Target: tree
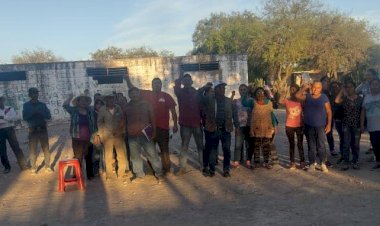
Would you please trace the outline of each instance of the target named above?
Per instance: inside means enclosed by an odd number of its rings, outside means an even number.
[[[266,24],[264,33],[259,40],[255,40],[252,46],[256,51],[262,54],[263,58],[268,65],[270,65],[270,76],[272,80],[275,73],[276,75],[276,80],[286,82],[292,73],[294,67],[305,57],[307,50],[310,45],[313,28],[313,23],[314,19],[318,13],[321,6],[317,2],[310,0],[267,0],[264,5],[263,11],[265,23]],[[285,75],[283,78],[283,71],[285,71]]]
[[[193,43],[194,45],[193,54],[248,54],[249,58],[248,60],[249,68],[249,80],[253,82],[254,75],[261,74],[263,65],[259,62],[263,62],[259,58],[250,48],[251,44],[262,32],[264,25],[260,19],[256,15],[251,12],[246,11],[244,12],[233,12],[230,14],[223,13],[213,14],[208,18],[203,19],[199,21],[193,34]]]
[[[144,46],[136,48],[132,48],[124,50],[120,48],[112,46],[105,49],[99,49],[93,53],[90,53],[91,57],[91,59],[99,61],[106,61],[116,59],[132,58],[139,57],[173,57],[174,53],[168,50],[162,50],[158,52],[149,47]]]
[[[119,59],[126,58],[126,55],[122,48],[114,47],[115,46],[111,46],[104,49],[99,49],[96,51],[92,53],[90,53],[91,57],[91,59],[99,61],[106,61],[114,59]]]
[[[368,61],[367,63],[369,67],[375,68],[379,69],[380,67],[380,44],[375,44],[368,49],[367,53],[368,57]]]
[[[311,36],[312,41],[309,50],[310,59],[309,64],[316,68],[319,68],[327,74],[336,78],[339,71],[344,72],[350,71],[362,62],[367,61],[368,52],[369,48],[374,45],[374,38],[377,31],[364,20],[358,20],[350,17],[338,12],[324,12],[319,15],[312,37]]]
[[[51,50],[47,50],[40,48],[39,48],[35,50],[27,50],[29,49],[24,50],[18,55],[16,55],[12,57],[12,63],[17,64],[35,63],[54,62],[59,62],[64,60],[63,58],[55,55]]]

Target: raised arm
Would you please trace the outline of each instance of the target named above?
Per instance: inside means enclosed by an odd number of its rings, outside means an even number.
[[[334,101],[336,104],[341,104],[343,102],[343,98],[344,94],[343,95],[344,91],[344,88],[342,88],[336,97]]]
[[[70,115],[73,111],[73,107],[71,105],[70,107],[70,103],[72,100],[74,95],[72,94],[73,93],[69,94],[68,98],[64,101],[63,105],[62,105],[65,111],[66,110]]]
[[[181,74],[179,78],[175,80],[174,92],[177,97],[178,99],[179,97],[179,96],[181,89],[181,84],[183,76],[184,75],[182,75]]]
[[[296,98],[301,101],[305,101],[306,100],[306,96],[305,94],[306,90],[310,88],[310,84],[304,84],[299,90],[296,94]]]
[[[129,89],[133,87],[135,87],[130,80],[130,78],[128,74],[127,75],[126,74],[124,78],[126,82]]]

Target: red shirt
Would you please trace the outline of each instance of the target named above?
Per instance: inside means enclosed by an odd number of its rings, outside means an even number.
[[[170,109],[175,107],[177,105],[176,104],[173,98],[168,94],[164,92],[156,93],[152,91],[148,90],[141,90],[141,94],[142,98],[146,100],[152,107],[154,112],[156,123],[156,127],[163,129],[169,129],[169,113]]]
[[[300,102],[297,102],[286,99],[285,101],[286,113],[287,113],[286,124],[287,127],[301,127],[302,125],[302,106]]]
[[[189,127],[194,128],[200,127],[201,123],[201,116],[199,100],[198,98],[196,89],[192,87],[188,88],[181,88],[181,82],[178,78],[175,82],[174,90],[177,97],[179,108],[179,123],[180,125]]]

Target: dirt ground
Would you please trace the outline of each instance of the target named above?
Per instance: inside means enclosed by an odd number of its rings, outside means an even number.
[[[68,124],[49,126],[51,157],[55,172],[51,174],[42,171],[35,175],[19,171],[12,150],[8,153],[13,167],[10,174],[0,174],[0,225],[367,225],[380,225],[380,171],[369,171],[373,164],[366,161],[370,156],[363,154],[369,147],[368,135],[363,135],[360,160],[362,170],[341,171],[334,165],[326,175],[320,171],[310,172],[288,169],[288,146],[284,131],[284,111],[278,110],[277,114],[281,123],[278,135],[275,140],[281,164],[270,170],[262,168],[251,170],[244,167],[233,169],[231,178],[223,178],[219,173],[213,178],[206,178],[195,168],[197,164],[192,160],[193,170],[182,176],[171,176],[162,184],[157,185],[152,175],[147,175],[147,179],[141,184],[124,184],[120,181],[106,181],[101,177],[86,183],[85,192],[72,187],[65,193],[58,192],[58,160],[72,158],[71,141],[68,132]],[[17,132],[21,146],[27,156],[26,129],[22,129]],[[179,137],[176,133],[171,141],[171,151],[179,153],[180,141]],[[178,162],[177,154],[173,153],[171,157],[175,167]],[[39,153],[38,163],[43,162],[43,154]],[[338,158],[329,157],[333,164]],[[192,140],[191,149],[196,150]]]

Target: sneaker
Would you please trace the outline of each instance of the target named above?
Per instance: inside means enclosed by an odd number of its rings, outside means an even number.
[[[209,174],[209,176],[212,177],[216,176],[215,175],[215,171],[211,171],[210,169]]]
[[[223,177],[231,177],[230,172],[228,171],[224,171],[223,173]]]
[[[373,153],[373,148],[370,148],[364,153],[368,155]]]
[[[341,159],[340,157],[336,163],[338,165],[342,163],[344,159],[341,157]]]
[[[180,168],[177,172],[176,174],[177,176],[181,176],[189,172],[184,168]]]
[[[380,163],[377,163],[376,165],[372,167],[373,170],[378,169],[380,168]]]
[[[268,169],[272,169],[273,167],[273,165],[268,163],[267,165],[266,163],[266,168]]]
[[[252,169],[253,168],[251,164],[251,161],[249,160],[247,160],[245,164],[248,169]]]
[[[316,163],[312,163],[314,164],[310,164],[308,168],[308,171],[315,171],[316,169]]]
[[[9,168],[5,168],[3,172],[5,174],[6,174],[10,173],[11,169]]]
[[[138,183],[144,182],[144,178],[140,177],[137,177],[135,178],[130,182],[135,183],[137,184]]]
[[[31,168],[30,171],[31,174],[33,175],[37,174],[37,169],[35,168]]]
[[[333,156],[337,156],[338,154],[339,153],[334,150],[332,150],[330,152],[332,157]]]
[[[323,164],[322,162],[321,167],[322,172],[327,173],[329,171],[326,165],[327,164]]]
[[[290,169],[289,167],[290,170],[295,170],[296,169],[296,165],[293,161],[290,165]]]
[[[47,173],[53,173],[53,171],[50,167],[46,167],[44,171]]]
[[[353,169],[358,170],[361,168],[359,167],[358,163],[355,163],[352,165]]]
[[[307,167],[305,162],[300,162],[300,168],[303,170],[307,170]]]
[[[236,161],[232,162],[231,166],[233,167],[231,168],[239,168],[240,164],[239,161]]]
[[[165,180],[166,179],[162,176],[158,176],[157,178],[156,176],[157,184],[162,184]]]
[[[202,171],[203,176],[207,177],[210,176],[210,172],[208,168],[204,168]]]
[[[343,171],[345,171],[349,169],[349,165],[346,163],[344,163],[341,167],[340,169]]]

